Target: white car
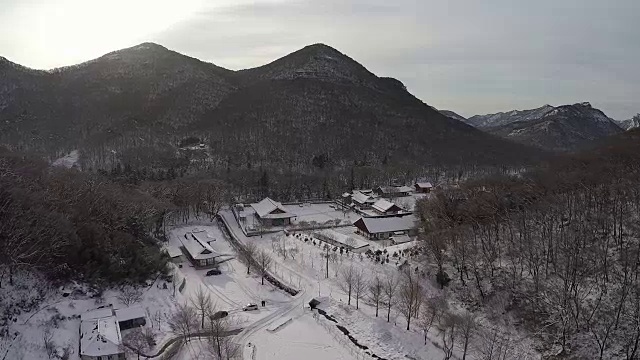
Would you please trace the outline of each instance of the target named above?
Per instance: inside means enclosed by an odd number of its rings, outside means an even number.
[[[255,304],[251,303],[247,305],[241,310],[245,311],[249,311],[258,310],[258,308],[257,304]]]

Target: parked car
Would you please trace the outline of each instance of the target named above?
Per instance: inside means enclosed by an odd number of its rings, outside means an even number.
[[[256,304],[251,303],[243,307],[243,311],[249,311],[258,310],[258,308],[257,304]]]
[[[212,269],[206,272],[206,276],[219,275],[221,274],[221,271],[219,269],[215,268],[216,269]]]
[[[214,320],[220,319],[224,318],[228,316],[228,312],[226,311],[218,311],[211,315],[211,319]]]

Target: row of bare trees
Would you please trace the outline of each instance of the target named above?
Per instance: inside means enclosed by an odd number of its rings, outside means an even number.
[[[168,319],[168,324],[174,335],[180,337],[182,343],[186,344],[190,342],[193,337],[206,338],[206,350],[209,356],[216,360],[230,360],[239,358],[241,355],[241,348],[235,343],[230,335],[237,325],[231,317],[222,314],[217,307],[210,294],[205,290],[201,288],[192,297],[188,303],[179,304],[175,310]]]
[[[476,358],[491,360],[512,359],[515,353],[513,344],[508,342],[513,339],[499,327],[484,328],[473,313],[462,311],[452,311],[446,297],[442,294],[431,295],[425,290],[424,281],[416,272],[408,270],[383,274],[377,274],[370,278],[360,268],[350,265],[341,268],[337,281],[341,290],[347,297],[347,304],[351,306],[351,299],[355,298],[355,307],[359,309],[359,300],[363,299],[375,309],[375,316],[378,317],[380,308],[385,309],[387,322],[391,321],[391,313],[393,309],[402,316],[406,324],[406,330],[411,330],[412,323],[423,333],[425,345],[428,344],[430,330],[435,329],[436,333],[432,335],[434,341],[439,340],[445,359],[451,359],[454,354],[454,349],[458,349],[464,360],[473,354]]]
[[[431,259],[438,274],[453,273],[454,287],[464,287],[466,298],[471,297],[480,306],[486,305],[498,294],[505,294],[509,304],[536,332],[547,346],[559,346],[561,354],[603,359],[608,358],[635,359],[640,353],[640,162],[640,140],[633,138],[595,151],[558,160],[516,177],[500,176],[469,182],[456,189],[444,190],[418,205],[425,230],[424,243],[430,250]]]

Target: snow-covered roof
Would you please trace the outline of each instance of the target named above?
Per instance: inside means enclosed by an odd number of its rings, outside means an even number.
[[[185,238],[181,238],[181,242],[191,257],[195,260],[203,260],[215,257],[217,255],[214,251],[209,244],[199,239],[191,233],[187,233]]]
[[[173,258],[178,257],[182,255],[182,253],[178,247],[173,245],[166,245],[164,248],[170,257]]]
[[[139,305],[135,305],[127,308],[115,310],[115,315],[118,322],[141,318],[146,318],[146,313],[143,307]]]
[[[399,211],[399,207],[395,204],[387,200],[383,199],[379,199],[372,205],[373,209],[381,212],[384,213],[388,211],[394,207],[394,206],[398,208]]]
[[[358,249],[363,248],[369,246],[369,243],[363,240],[357,238],[351,237],[345,234],[340,233],[330,229],[323,229],[325,230],[320,230],[315,233],[318,235],[324,236],[353,249]]]
[[[113,313],[113,309],[109,306],[109,307],[100,308],[98,309],[90,310],[82,314],[81,315],[81,319],[82,321],[86,320],[90,320],[108,317],[114,315]]]
[[[100,356],[113,355],[121,353],[121,333],[115,316],[111,316],[86,320],[82,320],[80,326],[80,355],[95,357]]]
[[[378,189],[381,192],[386,194],[405,193],[413,191],[410,187],[406,186],[394,187],[396,186],[379,186]]]
[[[353,194],[352,198],[356,203],[363,204],[369,202],[373,202],[373,200],[371,197],[371,196],[365,194],[358,191],[354,191]]]
[[[208,234],[206,230],[194,230],[193,232],[192,230],[192,235],[200,242],[205,244],[209,244],[209,242],[214,241],[216,240],[208,236]]]
[[[354,225],[359,228],[364,229],[370,234],[401,231],[406,231],[415,227],[416,217],[409,215],[405,216],[375,217],[363,217],[354,222]]]
[[[433,187],[431,183],[429,182],[420,182],[416,183],[416,186],[420,188],[431,188]]]
[[[258,203],[252,204],[250,205],[255,211],[257,215],[261,218],[269,219],[273,219],[290,218],[295,216],[287,212],[287,210],[283,207],[281,203],[275,201],[267,197]]]

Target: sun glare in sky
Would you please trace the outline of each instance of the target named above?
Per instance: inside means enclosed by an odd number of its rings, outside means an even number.
[[[135,0],[88,1],[84,0],[65,0],[50,2],[29,2],[18,5],[11,10],[12,14],[5,14],[4,21],[12,22],[11,26],[6,26],[13,33],[1,40],[0,45],[4,42],[12,42],[23,45],[20,58],[12,59],[25,65],[37,68],[49,68],[73,64],[95,58],[109,51],[130,46],[149,40],[150,36],[166,30],[177,23],[189,18],[203,8],[205,0]]]

